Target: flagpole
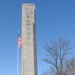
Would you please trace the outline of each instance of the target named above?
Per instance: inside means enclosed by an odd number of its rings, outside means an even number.
[[[17,42],[17,75],[18,75],[18,48],[19,50],[18,45],[18,39]],[[19,31],[17,31],[17,34],[19,34]]]
[[[19,74],[19,68],[18,70],[19,62],[18,64],[19,57],[18,59],[19,55],[19,49],[22,43],[22,41],[19,35],[19,30],[18,32],[18,36],[17,47],[17,75]]]
[[[17,75],[18,75],[18,44],[17,46]]]

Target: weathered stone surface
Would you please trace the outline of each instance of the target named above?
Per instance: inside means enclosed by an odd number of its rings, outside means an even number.
[[[35,16],[35,5],[33,4],[27,4],[23,3],[22,6],[22,75],[37,75],[37,59],[36,44],[36,31]]]

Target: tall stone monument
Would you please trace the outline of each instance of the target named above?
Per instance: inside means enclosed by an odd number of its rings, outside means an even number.
[[[35,15],[35,5],[33,4],[27,4],[23,3],[22,6],[22,75],[37,75],[37,59],[36,44],[36,30]]]

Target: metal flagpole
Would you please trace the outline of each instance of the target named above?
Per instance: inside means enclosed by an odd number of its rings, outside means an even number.
[[[18,64],[19,57],[18,59],[19,55],[19,49],[21,45],[21,39],[18,34],[18,37],[17,44],[18,42],[17,47],[17,75],[18,75],[19,69],[18,70],[19,62]],[[18,33],[19,35],[19,32]]]
[[[18,47],[18,37],[17,40],[17,75],[18,75],[18,55],[19,57],[18,52],[19,48]],[[17,31],[17,34],[19,34],[19,31]]]
[[[18,44],[17,46],[17,75],[18,75]]]

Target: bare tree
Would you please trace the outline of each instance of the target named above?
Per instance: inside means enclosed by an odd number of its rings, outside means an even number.
[[[55,41],[53,41],[49,43],[45,43],[44,47],[45,49],[45,54],[46,58],[43,58],[43,62],[44,61],[50,65],[51,67],[50,68],[50,72],[49,70],[48,75],[63,75],[63,73],[64,69],[63,71],[64,65],[64,60],[65,60],[67,55],[69,55],[71,48],[72,50],[71,42],[68,40],[66,40],[60,37],[57,42]]]
[[[66,75],[75,75],[75,58],[73,57],[68,60],[66,60],[65,71]]]

